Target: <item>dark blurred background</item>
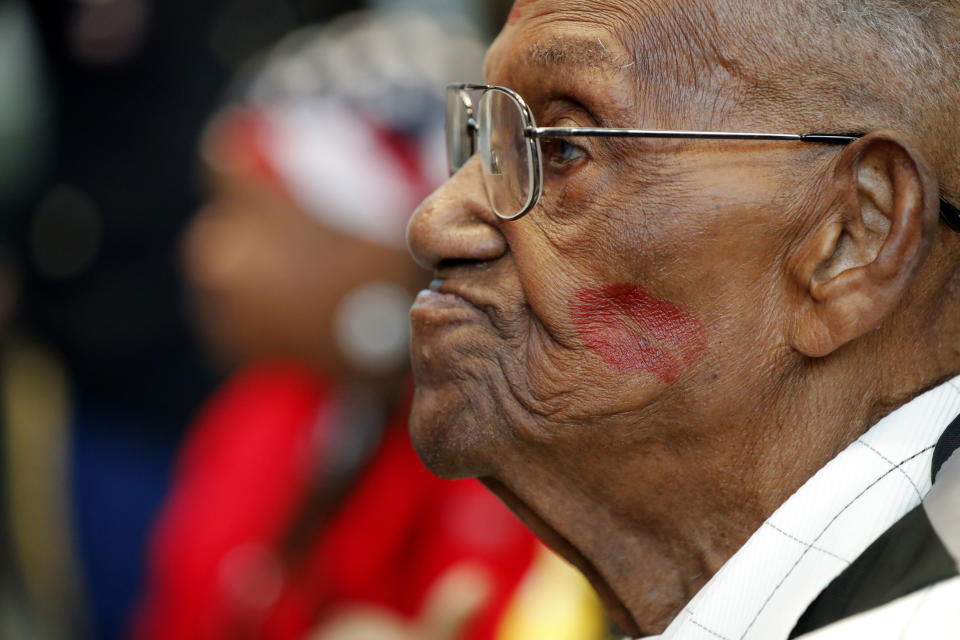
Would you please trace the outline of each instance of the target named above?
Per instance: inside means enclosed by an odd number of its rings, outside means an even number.
[[[347,0],[0,0],[0,204],[3,208],[0,307],[17,309],[6,314],[7,334],[40,346],[63,376],[52,391],[37,391],[60,413],[65,429],[48,431],[49,438],[63,437],[63,459],[38,457],[36,473],[63,474],[71,495],[62,498],[71,510],[73,541],[81,553],[77,570],[97,638],[117,638],[142,578],[141,560],[146,532],[167,488],[170,464],[192,414],[217,383],[217,375],[202,357],[189,324],[177,262],[177,239],[200,198],[195,149],[200,131],[241,63],[295,28],[362,7],[404,5],[462,13],[491,36],[501,26],[510,0],[454,0],[374,2]],[[7,455],[6,467],[19,465]]]

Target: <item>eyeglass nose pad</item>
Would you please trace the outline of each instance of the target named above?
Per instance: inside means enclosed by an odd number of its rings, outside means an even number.
[[[471,116],[466,122],[466,135],[458,157],[450,159],[448,163],[449,178],[456,174],[469,160],[477,151],[477,137],[479,132],[479,128],[475,119]]]
[[[467,129],[469,141],[469,155],[464,159],[464,163],[477,152],[477,140],[479,133],[479,126],[477,121],[472,115],[467,121]]]

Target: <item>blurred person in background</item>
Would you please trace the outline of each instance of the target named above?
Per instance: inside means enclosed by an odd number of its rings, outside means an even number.
[[[213,118],[200,148],[210,197],[189,228],[184,245],[184,270],[194,289],[197,322],[217,361],[237,372],[203,408],[178,462],[174,487],[154,532],[147,589],[131,635],[137,640],[245,638],[345,640],[349,638],[440,640],[450,639],[600,638],[606,630],[599,608],[582,578],[543,550],[517,520],[476,482],[445,482],[427,474],[412,451],[407,434],[407,308],[426,277],[404,253],[404,231],[410,211],[446,174],[432,159],[442,157],[443,83],[475,69],[483,48],[474,35],[458,23],[402,13],[366,13],[291,34],[241,80],[235,98]]]
[[[16,212],[36,196],[45,175],[51,152],[50,122],[52,108],[38,31],[26,4],[16,0],[0,1],[0,217],[0,638],[7,640],[57,640],[84,636],[87,628],[73,533],[73,519],[67,492],[69,472],[69,421],[71,400],[64,363],[35,333],[20,315],[22,256],[15,243]]]
[[[11,293],[19,291],[15,330],[5,330],[3,447],[0,479],[0,638],[119,637],[142,579],[140,561],[147,525],[168,487],[168,470],[188,418],[212,387],[214,377],[196,355],[181,308],[181,291],[170,249],[198,198],[192,172],[196,136],[229,77],[248,56],[299,25],[317,22],[358,6],[423,4],[416,0],[216,0],[0,0],[0,185],[4,240],[11,244],[3,278]],[[432,5],[447,12],[490,13],[489,27],[498,26],[506,14],[503,1],[453,0]]]
[[[7,512],[2,534],[12,542],[12,564],[34,624],[25,637],[90,637],[113,640],[126,628],[134,594],[140,589],[144,535],[168,485],[168,471],[188,419],[213,387],[214,377],[198,355],[182,309],[182,292],[173,249],[188,214],[199,203],[193,162],[197,135],[238,62],[297,26],[361,4],[355,0],[0,0],[0,175],[4,231],[20,290],[16,329],[5,337],[4,394],[5,440]],[[17,636],[0,627],[3,640]],[[6,197],[12,184],[17,197]]]

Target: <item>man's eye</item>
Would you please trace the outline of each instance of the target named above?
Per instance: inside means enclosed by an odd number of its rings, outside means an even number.
[[[561,170],[567,169],[572,167],[582,159],[586,157],[586,153],[582,148],[562,139],[543,140],[542,147],[546,162],[550,168]]]

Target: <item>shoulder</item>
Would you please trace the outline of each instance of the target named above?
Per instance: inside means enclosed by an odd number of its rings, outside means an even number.
[[[960,577],[940,581],[881,606],[839,621],[797,638],[801,640],[848,640],[852,638],[894,638],[905,640],[926,640],[943,637],[946,630],[960,628],[960,609],[957,605],[960,600]]]
[[[960,578],[957,573],[960,556],[960,453],[955,453],[944,463],[936,464],[933,473],[936,481],[922,504],[911,511],[885,532],[823,591],[804,613],[791,634],[792,638],[818,639],[860,637],[928,638],[941,636],[929,633],[931,629],[960,628]]]

